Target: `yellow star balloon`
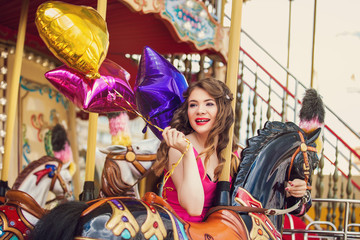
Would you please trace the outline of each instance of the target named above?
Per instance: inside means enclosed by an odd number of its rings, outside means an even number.
[[[42,4],[38,7],[35,20],[36,26],[40,36],[43,40],[51,52],[61,61],[68,66],[84,74],[89,78],[100,78],[98,71],[107,54],[109,43],[109,37],[106,22],[96,10],[87,6],[74,5],[66,3],[54,1],[50,1]]]

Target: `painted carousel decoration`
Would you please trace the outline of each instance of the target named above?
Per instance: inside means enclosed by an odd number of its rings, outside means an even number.
[[[228,29],[223,28],[218,22],[214,20],[208,12],[206,6],[202,1],[190,0],[171,0],[163,1],[155,0],[145,1],[123,0],[127,5],[131,7],[134,11],[141,12],[145,14],[152,13],[156,14],[161,18],[167,21],[171,27],[172,31],[177,38],[183,42],[191,42],[198,50],[209,49],[213,49],[221,53],[222,56],[226,61],[228,57],[228,46],[229,38]]]
[[[21,124],[22,140],[22,158],[18,159],[19,172],[30,163],[31,159],[36,159],[46,154],[48,155],[48,149],[51,145],[49,134],[54,126],[60,122],[68,122],[65,114],[69,109],[69,101],[59,92],[52,88],[47,84],[41,84],[27,79],[21,76],[20,81],[21,94],[20,101],[21,112],[27,111],[27,114],[19,114]]]
[[[42,95],[47,95],[48,97],[48,99],[54,99],[57,103],[61,103],[64,108],[67,109],[69,108],[69,103],[68,101],[60,92],[56,91],[48,86],[49,85],[44,85],[32,82],[25,79],[21,77],[20,82],[20,87],[26,91],[29,92],[37,92]]]
[[[50,112],[49,121],[46,121],[43,113],[38,113],[30,115],[30,122],[33,129],[36,133],[36,140],[37,140],[34,144],[43,143],[45,152],[49,156],[53,156],[52,146],[52,130],[55,129],[55,135],[59,133],[64,135],[67,139],[67,135],[65,130],[62,126],[58,124],[59,120],[57,115],[57,111],[53,108]],[[29,157],[25,153],[31,153],[31,147],[27,136],[28,132],[27,131],[26,124],[23,124],[23,149],[27,149],[23,153],[24,161],[25,159],[26,165],[30,163]],[[63,145],[63,142],[59,143]],[[56,126],[59,125],[59,127]]]

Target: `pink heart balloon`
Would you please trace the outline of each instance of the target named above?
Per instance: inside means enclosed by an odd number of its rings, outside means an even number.
[[[131,111],[137,109],[136,106],[134,93],[129,83],[130,75],[127,71],[117,64],[109,59],[105,59],[99,70],[101,77],[97,79],[89,79],[79,72],[65,65],[59,67],[46,73],[45,76],[54,87],[77,106],[83,110],[90,112],[101,113],[105,113],[116,112],[126,110]]]

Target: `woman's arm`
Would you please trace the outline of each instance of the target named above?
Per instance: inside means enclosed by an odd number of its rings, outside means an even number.
[[[192,144],[191,143],[188,150],[185,154],[182,160],[176,168],[171,176],[173,182],[176,188],[178,195],[178,199],[181,206],[187,211],[189,215],[193,216],[197,216],[201,215],[203,209],[204,203],[204,192],[195,156],[194,152],[192,148]],[[163,137],[169,147],[170,147],[168,157],[169,155],[169,164],[166,169],[170,170],[175,163],[179,160],[182,154],[186,151],[188,143],[185,139],[184,134],[180,132],[175,129],[169,127],[164,129]]]

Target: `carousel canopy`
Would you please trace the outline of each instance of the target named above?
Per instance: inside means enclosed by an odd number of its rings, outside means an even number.
[[[201,42],[191,41],[188,33],[181,32],[179,25],[184,23],[169,20],[172,14],[164,14],[165,11],[169,12],[167,8],[173,8],[175,16],[187,14],[187,18],[183,17],[184,21],[190,21],[200,23],[202,20],[192,13],[188,9],[184,9],[185,1],[178,1],[180,6],[166,6],[156,9],[156,4],[147,4],[153,6],[153,10],[145,9],[133,0],[107,0],[107,7],[106,20],[110,38],[108,43],[110,43],[107,57],[127,70],[131,76],[130,84],[133,85],[136,77],[137,67],[137,63],[130,58],[125,57],[125,54],[141,54],[145,46],[149,46],[161,54],[189,54],[196,53],[219,56],[219,59],[224,60],[226,55],[222,51],[219,46],[219,40],[211,40],[213,45]],[[3,1],[0,22],[0,42],[12,44],[16,41],[22,2],[21,0],[14,0],[12,1]],[[26,32],[25,47],[53,57],[53,56],[39,36],[35,23],[35,14],[39,5],[47,1],[39,0],[30,0]],[[214,36],[223,39],[222,32],[219,37],[219,25],[207,14],[203,15],[207,23],[201,26],[207,26],[213,28]],[[97,1],[81,0],[66,0],[62,1],[76,5],[83,5],[97,8]],[[198,6],[205,8],[202,3]],[[201,36],[200,31],[197,35]]]

